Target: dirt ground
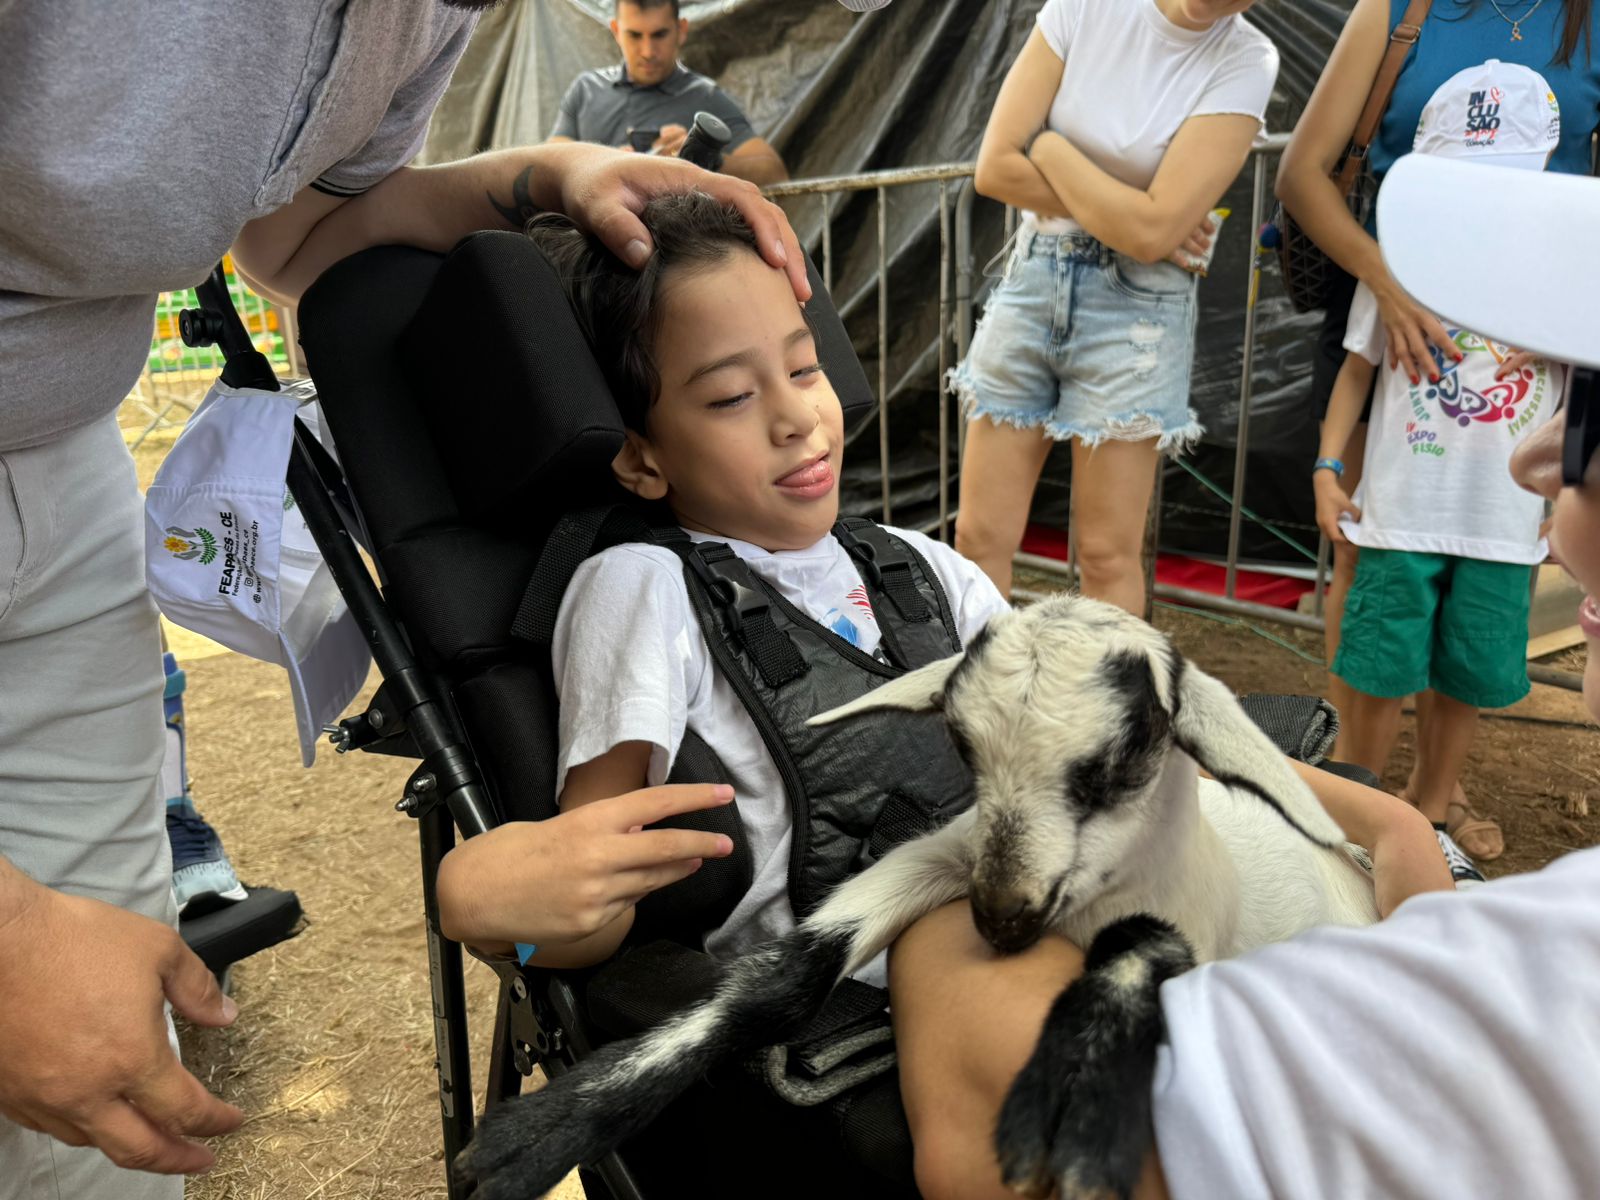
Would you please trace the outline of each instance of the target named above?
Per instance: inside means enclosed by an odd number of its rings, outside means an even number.
[[[311,772],[300,768],[292,712],[283,671],[224,651],[178,631],[172,638],[189,676],[190,768],[198,804],[222,834],[244,880],[297,890],[310,922],[301,936],[236,966],[232,985],[242,1013],[231,1030],[183,1030],[185,1059],[209,1086],[248,1113],[243,1129],[219,1143],[216,1170],[190,1182],[187,1194],[196,1200],[246,1200],[441,1197],[445,1195],[433,1071],[432,1029],[415,829],[392,808],[408,769],[401,760],[324,752]],[[1485,720],[1466,777],[1472,801],[1504,827],[1508,851],[1489,873],[1534,869],[1565,851],[1600,842],[1600,741],[1577,694],[1537,685],[1527,702]],[[1264,625],[1259,633],[1241,624],[1163,608],[1156,617],[1185,653],[1240,691],[1321,692],[1324,680],[1314,636]],[[476,1018],[474,1064],[480,1099],[495,981],[486,968],[469,964],[469,998]],[[1408,717],[1389,782],[1398,788],[1410,766],[1414,724]],[[146,484],[170,439],[170,433],[148,439],[137,455]],[[1581,656],[1568,654],[1552,665],[1581,671]],[[571,1179],[557,1195],[576,1200],[582,1192]]]

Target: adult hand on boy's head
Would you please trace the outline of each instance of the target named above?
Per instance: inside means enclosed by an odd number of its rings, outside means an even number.
[[[169,1040],[163,999],[188,1020],[207,1026],[229,1025],[237,1012],[210,972],[169,926],[95,900],[61,894],[12,875],[13,891],[0,936],[0,1116],[75,1146],[93,1145],[122,1167],[169,1174],[202,1172],[214,1163],[212,1151],[190,1138],[220,1135],[238,1127],[242,1112],[214,1096],[182,1066]]]
[[[657,155],[624,155],[605,147],[572,144],[560,147],[562,166],[559,181],[560,210],[599,237],[615,255],[636,268],[643,267],[653,249],[650,234],[638,216],[650,200],[662,195],[698,189],[737,208],[751,227],[764,260],[786,271],[798,299],[805,301],[811,294],[803,253],[782,209],[762,196],[755,184],[723,174],[709,172],[676,158]]]
[[[672,816],[728,803],[734,793],[727,785],[687,784],[649,787],[583,803],[543,822],[509,822],[454,847],[441,865],[438,880],[441,927],[447,937],[481,947],[520,941],[543,945],[575,942],[604,930],[649,893],[692,874],[706,858],[726,857],[733,843],[724,835],[692,830],[645,828]]]

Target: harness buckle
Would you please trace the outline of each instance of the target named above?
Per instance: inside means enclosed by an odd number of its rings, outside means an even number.
[[[736,556],[723,544],[704,544],[696,547],[687,557],[691,568],[729,622],[734,633],[741,632],[746,621],[764,615],[769,610],[769,602],[763,594],[717,571],[716,564]]]

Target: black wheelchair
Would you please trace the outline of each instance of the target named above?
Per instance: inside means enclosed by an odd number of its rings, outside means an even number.
[[[384,679],[370,706],[329,731],[337,748],[404,756],[417,762],[396,808],[418,823],[446,1164],[472,1137],[474,1123],[461,947],[441,936],[434,883],[440,861],[455,842],[510,820],[540,820],[555,814],[556,706],[548,646],[536,632],[552,626],[561,586],[593,541],[552,534],[564,516],[607,506],[619,497],[608,467],[623,440],[623,425],[558,282],[532,243],[515,233],[487,232],[467,237],[447,256],[394,246],[367,250],[335,266],[306,293],[300,308],[301,340],[337,456],[299,424],[288,483],[371,648]],[[715,1072],[631,1144],[581,1171],[586,1193],[595,1200],[637,1200],[694,1189],[704,1195],[915,1197],[910,1137],[893,1069],[819,1104],[798,1108],[779,1099],[747,1070]],[[736,852],[647,900],[627,949],[601,968],[569,973],[496,961],[499,984],[487,1084],[489,1106],[514,1098],[535,1067],[557,1076],[605,1041],[649,1028],[710,991],[719,969],[688,931],[712,926],[749,883],[750,863],[735,813],[722,809],[681,818],[683,824],[730,834]],[[850,422],[875,401],[843,326],[812,266],[812,314],[821,357]],[[220,285],[211,282],[186,334],[223,344],[230,385],[276,388],[271,370],[250,345]],[[1286,752],[1315,761],[1332,741],[1328,714],[1316,701],[1285,696],[1251,709]],[[806,1048],[865,1021],[886,1021],[881,997],[866,994],[846,986],[790,1049],[804,1063]],[[721,778],[714,756],[690,743],[680,755],[673,782]]]

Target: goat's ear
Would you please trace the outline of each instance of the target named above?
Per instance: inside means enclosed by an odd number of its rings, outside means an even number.
[[[864,712],[891,708],[914,711],[931,711],[940,707],[946,682],[965,657],[965,651],[939,660],[889,681],[850,702],[812,717],[807,722],[807,726],[819,726]]]
[[[1277,812],[1284,820],[1314,843],[1335,848],[1346,842],[1343,832],[1318,801],[1307,784],[1290,767],[1286,757],[1248,717],[1229,688],[1175,654],[1174,735],[1178,744],[1221,783],[1251,792]]]

